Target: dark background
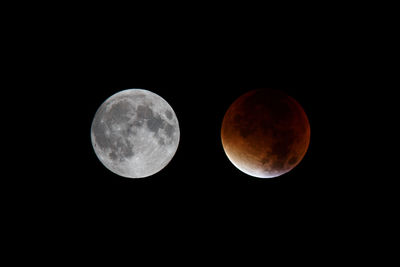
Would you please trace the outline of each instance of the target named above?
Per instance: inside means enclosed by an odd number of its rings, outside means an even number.
[[[382,86],[371,86],[374,77],[372,52],[377,51],[377,58],[393,58],[379,53],[387,48],[376,48],[386,26],[379,27],[375,14],[348,6],[324,7],[287,5],[278,11],[270,8],[229,4],[202,6],[187,6],[153,3],[147,10],[135,7],[110,8],[109,4],[84,6],[21,6],[16,9],[21,18],[13,17],[3,26],[12,36],[4,38],[4,44],[10,43],[3,55],[11,58],[5,69],[18,71],[11,77],[12,85],[4,86],[5,91],[16,92],[16,99],[5,98],[4,103],[20,109],[13,99],[26,100],[30,105],[14,122],[23,128],[18,139],[24,148],[24,155],[14,148],[17,153],[13,159],[17,164],[8,175],[4,173],[2,190],[6,212],[2,217],[12,225],[3,230],[12,237],[4,246],[17,251],[12,260],[53,257],[62,262],[81,255],[102,261],[113,247],[135,264],[142,254],[147,262],[154,260],[166,261],[188,258],[190,263],[214,263],[214,258],[246,266],[254,258],[264,263],[278,254],[278,260],[320,264],[365,259],[369,261],[371,253],[362,249],[370,247],[373,252],[387,241],[373,242],[386,227],[386,221],[379,225],[387,203],[378,203],[384,194],[379,185],[387,186],[392,176],[370,175],[369,171],[377,165],[376,158],[389,158],[386,153],[374,154],[370,147],[380,147],[381,138],[366,136],[374,129],[381,132],[382,118],[374,112],[387,102],[374,100],[376,95],[390,98],[391,93],[383,93]],[[279,88],[295,98],[303,107],[310,121],[311,140],[308,152],[298,166],[289,173],[275,179],[260,179],[247,176],[233,166],[225,155],[220,140],[220,129],[223,116],[229,106],[237,97],[254,88]],[[180,123],[181,137],[179,147],[172,161],[159,173],[145,179],[129,179],[120,177],[107,170],[96,157],[91,145],[90,128],[95,112],[102,102],[116,92],[131,88],[147,89],[162,96],[174,109]],[[15,127],[4,123],[5,131],[15,135]],[[367,91],[374,95],[373,99],[366,99]],[[13,146],[14,137],[4,140]],[[363,160],[364,156],[372,160],[372,165]],[[8,180],[17,185],[12,187],[7,186]],[[366,129],[359,130],[365,120]],[[31,151],[24,147],[33,144]],[[397,214],[393,208],[388,214]]]
[[[79,84],[74,90],[83,96],[80,138],[82,144],[79,149],[84,156],[79,170],[73,178],[66,181],[77,193],[76,205],[89,205],[88,210],[96,212],[108,207],[114,211],[121,210],[131,210],[123,215],[133,219],[138,212],[156,223],[161,217],[167,220],[190,220],[241,225],[252,228],[252,224],[270,223],[278,220],[284,225],[289,224],[294,220],[323,220],[331,217],[332,210],[344,205],[347,189],[341,185],[345,181],[336,175],[333,159],[340,142],[338,128],[334,126],[341,113],[331,107],[337,106],[337,99],[346,94],[346,88],[339,89],[328,65],[320,63],[331,58],[321,59],[321,52],[304,48],[294,54],[290,47],[282,46],[254,45],[246,46],[239,50],[227,43],[213,47],[204,47],[200,44],[178,48],[172,45],[161,48],[151,45],[130,47],[136,52],[89,58]],[[234,100],[245,92],[256,88],[277,88],[294,97],[303,107],[309,118],[311,127],[311,142],[306,156],[294,170],[280,177],[272,179],[258,179],[244,174],[231,164],[223,150],[220,138],[220,128],[225,111]],[[131,88],[140,88],[149,90],[161,96],[174,108],[180,124],[181,136],[179,147],[172,161],[159,173],[145,179],[127,179],[114,174],[105,168],[97,158],[92,148],[90,137],[91,122],[97,109],[103,101],[116,92]]]
[[[196,45],[194,50],[172,48],[167,52],[152,48],[131,48],[142,52],[121,55],[111,58],[90,62],[72,93],[84,96],[79,113],[79,132],[75,132],[80,141],[80,146],[75,148],[79,159],[73,173],[64,178],[64,187],[61,192],[68,192],[63,204],[73,217],[85,225],[88,232],[95,234],[103,229],[132,234],[150,247],[168,247],[169,240],[178,240],[180,249],[194,254],[190,247],[204,243],[222,253],[243,246],[255,249],[264,247],[272,239],[278,247],[295,249],[309,243],[308,247],[319,253],[330,253],[322,244],[347,237],[348,231],[358,238],[359,227],[353,219],[360,211],[360,201],[354,193],[358,178],[345,169],[345,145],[342,140],[346,123],[342,118],[345,101],[336,102],[349,94],[348,85],[342,84],[330,64],[320,64],[324,60],[329,61],[330,57],[321,58],[320,52],[304,50],[305,58],[285,47],[274,48],[259,46],[253,54],[248,46],[239,52],[226,44],[217,49],[203,49]],[[309,149],[300,164],[287,174],[271,179],[260,179],[246,175],[233,166],[224,153],[220,138],[220,130],[223,117],[230,104],[243,93],[256,88],[277,88],[295,98],[303,107],[310,121],[311,137]],[[181,135],[178,150],[169,164],[157,174],[143,179],[130,179],[121,177],[107,170],[97,158],[93,150],[90,138],[91,123],[97,109],[103,101],[116,92],[131,88],[140,88],[152,91],[165,99],[173,108],[179,121]]]
[[[256,28],[235,25],[214,27],[195,24],[178,29],[174,26],[131,24],[140,26],[126,29],[107,28],[107,24],[92,26],[86,24],[72,33],[74,38],[55,38],[54,42],[62,44],[46,66],[52,70],[41,73],[50,87],[48,96],[59,101],[46,101],[43,116],[52,128],[45,141],[54,146],[54,165],[40,177],[40,186],[31,178],[32,187],[25,187],[32,202],[24,202],[33,218],[39,218],[38,223],[50,240],[54,231],[54,244],[61,240],[73,240],[74,246],[97,245],[111,238],[111,246],[124,242],[151,251],[169,250],[173,243],[178,243],[177,253],[195,255],[193,260],[201,259],[203,249],[215,254],[249,248],[263,256],[265,247],[270,245],[278,249],[298,248],[319,253],[330,254],[326,246],[345,239],[348,245],[361,236],[357,216],[365,207],[358,193],[362,189],[361,177],[354,175],[347,165],[347,157],[357,157],[350,151],[353,141],[349,126],[358,123],[357,117],[348,112],[351,97],[358,94],[357,84],[348,78],[352,73],[351,63],[343,58],[348,47],[329,35],[327,27],[306,31],[293,24],[283,30],[262,27]],[[310,121],[311,137],[308,152],[298,166],[283,176],[271,179],[259,179],[244,174],[231,164],[222,149],[220,131],[223,116],[232,102],[246,92],[256,88],[273,88],[280,89],[296,99],[303,107]],[[118,176],[103,166],[94,153],[90,138],[91,123],[97,109],[107,98],[121,90],[139,88],[149,90],[161,96],[173,107],[179,121],[181,135],[178,150],[169,164],[157,174],[143,179],[129,179]],[[64,138],[61,149],[59,135]],[[47,105],[59,105],[50,110]]]

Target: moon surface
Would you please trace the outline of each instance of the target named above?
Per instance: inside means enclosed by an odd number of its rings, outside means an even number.
[[[169,104],[162,98],[156,94],[146,90],[140,89],[127,89],[119,92],[113,95],[102,104],[97,111],[93,120],[91,128],[91,139],[94,150],[97,156],[104,166],[113,172],[121,176],[129,178],[142,178],[155,174],[164,168],[172,159],[178,147],[180,136],[180,131],[178,121],[175,113]]]
[[[308,148],[310,140],[310,125],[306,114],[300,104],[293,98],[278,90],[270,89],[260,89],[248,92],[241,96],[230,106],[225,115],[223,120],[221,132],[222,145],[227,156],[234,166],[243,172],[249,175],[260,178],[269,178],[276,177],[288,172],[298,165],[303,158]]]

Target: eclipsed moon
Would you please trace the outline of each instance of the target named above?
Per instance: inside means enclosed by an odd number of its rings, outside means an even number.
[[[306,114],[300,104],[293,98],[278,90],[268,89],[260,89],[251,91],[241,96],[230,106],[225,115],[222,123],[221,136],[223,147],[226,154],[229,159],[238,169],[247,174],[255,177],[264,178],[270,178],[279,176],[292,170],[303,158],[308,148],[310,140],[310,125]]]
[[[91,128],[91,138],[93,147],[97,156],[103,165],[111,171],[121,176],[131,178],[140,178],[152,175],[160,171],[171,161],[178,147],[180,136],[180,131],[178,121],[175,112],[165,100],[156,94],[146,90],[140,89],[128,89],[117,93],[108,98],[98,109],[93,120]]]

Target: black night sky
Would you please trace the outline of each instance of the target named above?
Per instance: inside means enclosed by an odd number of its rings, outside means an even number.
[[[238,57],[220,47],[219,51],[177,51],[169,52],[154,50],[144,50],[148,56],[134,54],[129,60],[121,55],[92,61],[83,75],[81,84],[76,90],[84,93],[85,116],[82,125],[81,137],[84,160],[81,171],[70,181],[79,193],[79,201],[91,203],[92,210],[101,209],[105,206],[111,206],[115,209],[136,209],[152,215],[168,213],[179,218],[190,216],[201,217],[205,220],[226,215],[243,217],[248,214],[262,220],[267,219],[267,214],[275,211],[285,217],[301,215],[316,216],[335,201],[332,197],[338,182],[327,167],[326,157],[335,146],[335,141],[326,139],[330,130],[328,121],[333,117],[328,107],[337,92],[326,80],[327,76],[319,67],[316,62],[309,62],[305,59],[270,57],[266,54],[251,54]],[[289,173],[274,179],[258,179],[244,174],[231,164],[224,152],[221,144],[220,131],[223,116],[231,103],[242,94],[254,88],[276,88],[282,90],[297,100],[303,107],[309,118],[311,129],[311,142],[307,153],[302,162]],[[95,156],[90,140],[90,126],[96,110],[103,101],[116,92],[131,88],[140,88],[149,90],[163,97],[174,109],[180,124],[181,135],[179,147],[172,161],[160,172],[150,177],[142,179],[129,179],[120,177],[106,169]]]
[[[189,244],[196,240],[222,238],[224,243],[242,239],[261,243],[270,238],[277,238],[283,242],[288,238],[313,240],[318,243],[341,235],[343,220],[354,214],[353,192],[355,182],[339,174],[337,152],[343,145],[337,137],[343,134],[337,126],[340,111],[331,109],[348,88],[339,88],[322,64],[318,64],[319,58],[304,58],[272,56],[267,53],[236,56],[222,48],[217,51],[175,51],[166,55],[164,51],[148,56],[134,54],[127,58],[122,55],[96,60],[91,58],[81,74],[79,86],[72,89],[72,94],[84,94],[79,111],[79,133],[74,133],[75,138],[79,138],[79,153],[75,167],[64,179],[64,184],[60,191],[68,196],[63,202],[64,206],[92,232],[92,224],[117,230],[121,223],[132,230],[143,241],[147,235],[175,238]],[[224,153],[220,137],[221,123],[226,110],[237,97],[254,88],[273,88],[280,89],[296,99],[303,107],[310,121],[311,133],[310,146],[301,163],[287,174],[274,179],[259,179],[246,175],[233,166]],[[127,179],[114,174],[103,166],[94,153],[90,138],[91,122],[98,107],[103,101],[116,92],[130,88],[140,88],[149,90],[163,97],[173,108],[179,120],[181,134],[179,147],[171,162],[157,174],[143,179]],[[284,54],[283,47],[278,54]]]
[[[298,39],[267,42],[265,38],[236,40],[215,35],[205,39],[189,35],[157,37],[140,35],[141,42],[132,42],[134,35],[126,40],[119,36],[105,40],[87,37],[56,60],[68,62],[62,70],[55,70],[60,75],[52,77],[54,87],[62,82],[64,89],[52,92],[66,104],[62,112],[67,119],[67,125],[58,119],[54,120],[66,135],[63,149],[57,152],[65,156],[45,179],[45,185],[34,195],[41,200],[36,205],[48,219],[61,223],[65,235],[78,236],[84,234],[95,240],[119,231],[121,235],[132,234],[152,248],[156,239],[159,246],[167,246],[168,240],[178,240],[183,244],[191,244],[208,240],[210,246],[218,247],[217,239],[229,247],[229,243],[244,239],[245,243],[266,242],[274,236],[283,243],[293,237],[298,247],[302,240],[312,240],[316,244],[341,234],[342,227],[355,213],[357,200],[353,192],[360,186],[359,177],[347,175],[343,170],[344,158],[350,156],[342,137],[348,134],[345,130],[354,120],[342,120],[346,105],[339,101],[348,98],[354,85],[346,82],[346,76],[334,50],[304,44]],[[273,179],[261,179],[248,176],[233,166],[224,153],[220,137],[222,119],[229,106],[241,95],[255,88],[273,88],[282,90],[302,104],[310,122],[311,136],[309,148],[301,163],[287,174]],[[138,88],[149,90],[163,97],[175,111],[180,124],[180,142],[176,154],[166,167],[151,177],[136,179],[123,178],[105,168],[94,153],[90,137],[91,124],[97,108],[110,96],[123,89]],[[49,118],[60,115],[45,113]],[[53,143],[57,150],[59,141]]]
[[[383,182],[379,176],[373,178],[372,187],[368,189],[368,175],[360,175],[359,170],[370,171],[370,166],[361,160],[364,155],[374,160],[387,154],[364,153],[356,144],[363,147],[380,146],[381,138],[371,138],[355,130],[366,120],[368,128],[380,129],[383,123],[378,115],[368,116],[376,110],[376,101],[366,101],[366,91],[379,95],[381,86],[373,89],[361,65],[368,66],[370,53],[376,48],[367,49],[367,44],[378,38],[370,35],[372,29],[382,30],[374,22],[367,26],[353,15],[362,13],[376,21],[375,15],[357,8],[349,11],[347,6],[337,6],[330,18],[325,15],[334,8],[307,6],[308,14],[294,8],[295,19],[283,9],[274,19],[275,10],[262,7],[248,13],[242,11],[243,3],[238,2],[236,11],[229,10],[233,3],[223,3],[219,10],[213,5],[207,6],[165,3],[173,12],[152,1],[148,14],[134,7],[112,13],[105,2],[104,11],[96,10],[101,3],[95,5],[53,8],[41,8],[50,18],[29,10],[33,20],[21,22],[24,31],[10,29],[20,19],[8,20],[6,27],[20,38],[16,52],[4,50],[5,55],[11,56],[16,66],[26,69],[28,73],[14,78],[14,87],[3,87],[34,105],[15,122],[23,119],[24,137],[18,140],[36,146],[15,158],[18,165],[12,172],[29,172],[18,177],[3,173],[4,179],[18,183],[14,190],[6,186],[2,188],[7,194],[5,204],[11,212],[3,216],[4,220],[10,219],[12,226],[5,229],[14,243],[5,242],[5,247],[17,249],[13,260],[22,258],[33,262],[20,247],[25,246],[34,256],[55,257],[64,264],[67,259],[81,259],[74,254],[102,260],[111,248],[120,245],[129,251],[117,251],[130,259],[127,263],[137,265],[136,259],[143,255],[146,262],[188,259],[184,266],[231,265],[226,263],[229,259],[239,266],[253,266],[248,262],[255,257],[264,266],[274,254],[270,248],[283,254],[278,261],[315,262],[317,266],[347,262],[347,255],[357,255],[354,251],[367,245],[379,217],[369,211],[373,208],[383,210],[376,200],[382,195],[377,186]],[[298,101],[308,116],[311,132],[310,145],[302,161],[291,171],[277,178],[263,179],[248,176],[236,168],[225,155],[220,139],[221,123],[228,108],[238,97],[251,90],[259,88],[280,89]],[[150,177],[138,179],[125,178],[112,173],[98,160],[91,143],[91,124],[98,107],[113,94],[131,88],[147,89],[164,98],[175,111],[180,127],[180,142],[176,154],[165,168]],[[361,42],[354,41],[364,26],[368,36]],[[342,11],[346,11],[354,25],[344,22]],[[14,134],[13,126],[5,124],[6,130]],[[29,54],[19,62],[15,55]],[[14,99],[5,97],[3,102],[17,103]],[[25,167],[24,161],[29,161],[35,168]],[[44,102],[40,104],[32,99],[37,96]],[[363,250],[361,258],[367,258],[367,253]],[[243,262],[236,261],[242,255]]]

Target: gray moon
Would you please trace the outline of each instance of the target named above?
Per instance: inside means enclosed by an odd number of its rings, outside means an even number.
[[[161,170],[171,161],[177,150],[180,138],[180,132],[178,120],[174,111],[168,103],[160,96],[147,90],[139,89],[129,89],[118,92],[107,99],[99,108],[94,117],[91,128],[91,139],[94,150],[98,158],[103,165],[111,171],[121,176],[129,178],[141,178],[153,175]]]

